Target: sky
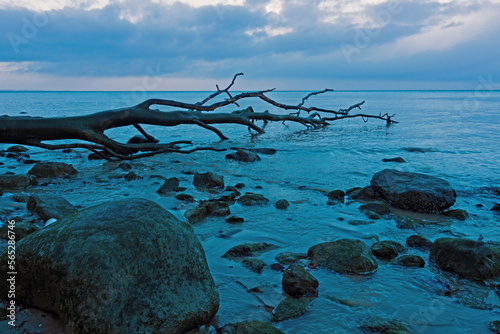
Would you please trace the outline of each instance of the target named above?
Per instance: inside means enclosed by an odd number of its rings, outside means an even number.
[[[126,91],[197,90],[215,90],[215,85],[226,86],[235,73],[244,72],[234,85],[234,90],[258,90],[272,88],[280,90],[310,90],[332,88],[337,90],[390,89],[500,89],[500,0],[334,0],[35,0],[0,0],[0,90],[122,90]]]

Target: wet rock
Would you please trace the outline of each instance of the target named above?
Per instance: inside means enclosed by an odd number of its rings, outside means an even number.
[[[236,216],[230,216],[232,217],[228,217],[226,220],[227,223],[234,224],[243,223],[244,221],[244,219],[240,217]]]
[[[245,268],[247,268],[253,272],[256,273],[260,274],[267,265],[265,262],[257,258],[249,257],[242,259],[242,263]]]
[[[57,195],[49,194],[36,194],[29,197],[27,204],[27,209],[31,212],[35,214],[41,219],[45,221],[52,218],[60,219],[73,213],[77,211],[75,207],[68,201],[62,197]]]
[[[375,202],[371,202],[364,204],[359,207],[359,210],[363,212],[372,212],[377,214],[381,216],[389,214],[391,212],[389,207],[385,202],[377,201]]]
[[[384,162],[391,162],[406,163],[406,161],[401,157],[397,157],[393,158],[385,158],[381,160]]]
[[[312,247],[308,251],[308,256],[311,257],[311,261],[319,266],[339,273],[352,274],[360,274],[372,272],[378,268],[378,265],[372,253],[366,244],[359,240],[353,239],[341,239],[331,242],[321,243]]]
[[[491,209],[491,211],[495,211],[500,212],[500,203],[496,203],[496,205],[495,203]]]
[[[39,178],[53,178],[58,177],[65,178],[69,177],[78,173],[76,169],[72,165],[64,163],[58,162],[39,162],[28,171],[28,175],[33,175]]]
[[[422,268],[425,266],[425,262],[423,258],[417,255],[402,255],[397,258],[391,262],[391,264],[403,266],[408,267],[413,267]]]
[[[276,261],[283,265],[289,265],[298,261],[306,258],[308,254],[302,253],[283,252],[278,254],[275,257]]]
[[[241,194],[236,186],[226,186],[224,190],[224,192],[231,192],[235,193],[236,196],[240,196]]]
[[[123,170],[131,170],[133,168],[131,164],[126,162],[122,162],[118,165],[118,169],[119,168]]]
[[[499,334],[500,334],[500,320],[495,320],[497,321],[491,321],[489,324],[489,329],[493,332]]]
[[[426,238],[419,235],[410,235],[406,240],[407,245],[410,247],[419,249],[423,251],[430,251],[432,247],[433,243],[432,241]]]
[[[199,206],[201,207],[205,207],[209,215],[214,216],[227,216],[231,214],[230,208],[229,207],[227,203],[220,201],[202,201]]]
[[[184,223],[155,203],[144,199],[126,199],[106,203],[77,212],[26,237],[16,247],[16,268],[19,274],[16,280],[16,302],[25,304],[57,314],[65,325],[68,333],[183,333],[209,322],[218,310],[219,300],[216,287],[208,267],[203,249],[189,224]],[[0,283],[0,297],[7,298],[8,282],[3,279]],[[0,264],[2,272],[7,272],[7,253],[2,253]]]
[[[89,161],[98,160],[104,160],[106,155],[105,153],[99,153],[93,152],[95,153],[90,153],[87,157],[87,158]]]
[[[455,191],[447,181],[438,178],[423,174],[397,171],[392,169],[386,169],[375,174],[371,181],[371,185],[376,193],[380,194],[384,200],[393,206],[402,209],[411,211],[428,213],[439,212],[446,209],[455,203],[456,197]]]
[[[245,187],[245,184],[243,183],[237,183],[234,187],[238,189],[241,189]]]
[[[259,321],[245,321],[241,322],[232,324],[228,324],[224,326],[220,329],[220,334],[284,334],[284,333],[271,325],[265,322]]]
[[[358,220],[349,220],[347,224],[355,226],[368,225],[376,223],[374,221]]]
[[[179,179],[175,177],[173,177],[165,180],[163,185],[157,190],[157,193],[161,195],[166,195],[174,193],[178,191],[180,191],[179,184]]]
[[[311,303],[311,301],[305,298],[287,298],[280,302],[280,303],[274,310],[271,316],[271,322],[277,322],[298,317],[301,316],[307,312],[308,308]]]
[[[154,140],[150,140],[147,138],[141,135],[135,135],[129,139],[127,143],[139,144],[144,143],[152,143],[150,142],[156,143],[159,141],[155,139]]]
[[[442,213],[442,215],[455,219],[463,221],[465,221],[468,217],[469,219],[469,215],[467,211],[460,209],[456,209],[452,210],[449,210]]]
[[[488,244],[478,241],[456,238],[441,238],[434,241],[429,257],[431,261],[435,262],[441,269],[455,273],[465,278],[483,280],[493,278],[500,275],[500,249]]]
[[[246,148],[245,150],[260,154],[271,155],[275,154],[277,151],[276,149],[268,148]],[[236,150],[241,149],[237,147],[232,147],[229,149]]]
[[[231,191],[224,191],[220,194],[219,199],[219,200],[224,202],[233,204],[235,201],[237,195],[235,192]]]
[[[195,200],[193,196],[188,194],[182,193],[175,195],[174,197],[179,200],[189,203],[191,203],[195,202]]]
[[[397,257],[401,252],[405,251],[405,247],[399,243],[395,241],[389,240],[383,240],[385,241],[375,242],[371,247],[371,251],[376,257],[381,259],[390,260]]]
[[[274,263],[270,265],[271,270],[278,271],[280,271],[281,272],[285,270],[285,267],[279,263]]]
[[[225,158],[229,160],[233,160],[243,162],[251,162],[260,161],[261,159],[257,154],[251,151],[244,149],[239,149],[234,153],[227,154]]]
[[[292,263],[285,271],[282,278],[282,288],[284,292],[293,297],[300,297],[305,295],[312,296],[317,295],[317,291],[319,284],[318,280],[312,275],[308,271],[298,264]]]
[[[16,222],[12,231],[9,227],[11,225],[5,225],[0,228],[0,238],[2,239],[9,240],[9,231],[11,231],[10,234],[15,236],[15,240],[18,241],[22,239],[32,233],[36,232],[39,228],[33,224],[28,222]]]
[[[246,206],[263,205],[268,203],[269,199],[265,198],[263,195],[249,192],[247,192],[246,194],[237,199],[237,202],[241,205]]]
[[[5,151],[9,152],[18,153],[26,152],[29,149],[21,145],[15,145],[10,147]]]
[[[203,221],[207,218],[208,214],[208,210],[204,207],[199,207],[192,209],[188,210],[184,213],[184,217],[186,218],[189,223],[193,224],[198,223]]]
[[[279,199],[275,204],[275,206],[277,209],[284,210],[288,208],[290,204],[286,199]]]
[[[412,334],[412,333],[408,326],[402,322],[396,320],[380,318],[381,317],[370,317],[361,327],[360,325],[360,330],[364,333],[376,333],[399,334]]]
[[[327,193],[328,200],[333,201],[344,202],[345,192],[342,190],[333,190]]]
[[[13,200],[14,201],[18,203],[27,203],[29,199],[30,195],[23,193],[16,193],[18,194],[14,194],[12,198]]]
[[[130,171],[130,172],[125,175],[124,174],[124,179],[127,181],[131,181],[136,180],[140,178],[134,171]]]
[[[7,190],[8,189],[21,189],[26,188],[30,186],[37,185],[37,181],[36,177],[32,175],[14,174],[4,174],[0,176],[0,188]]]
[[[356,200],[365,201],[380,200],[381,198],[374,190],[371,186],[366,186],[368,187],[358,188],[353,188],[347,191],[346,193],[351,199]]]
[[[258,243],[247,243],[235,246],[228,250],[222,257],[227,258],[234,258],[253,257],[260,254],[278,248],[275,245],[263,242]]]
[[[195,187],[207,190],[208,189],[224,189],[224,180],[223,176],[215,174],[211,172],[204,173],[200,173],[196,172],[193,179],[193,184]]]
[[[397,228],[402,229],[413,229],[413,230],[423,226],[424,225],[414,219],[407,217],[398,216],[395,220],[396,220],[396,224]]]

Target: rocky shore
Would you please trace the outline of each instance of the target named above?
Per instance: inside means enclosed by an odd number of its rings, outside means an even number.
[[[15,220],[16,260],[16,325],[27,333],[293,333],[291,322],[323,316],[326,308],[366,309],[366,320],[348,326],[354,333],[420,333],[423,324],[410,316],[394,317],[375,315],[359,296],[353,299],[348,295],[333,295],[332,280],[364,281],[393,271],[404,277],[423,275],[434,278],[430,289],[438,300],[456,301],[466,308],[486,310],[500,309],[500,244],[478,237],[448,234],[443,227],[437,236],[433,228],[460,224],[471,219],[468,211],[454,206],[458,194],[448,181],[427,174],[385,169],[374,173],[368,185],[347,189],[318,189],[306,186],[296,189],[314,192],[322,201],[308,205],[306,214],[316,220],[314,210],[329,210],[342,229],[367,230],[366,234],[353,233],[348,237],[324,230],[325,238],[303,244],[289,244],[279,236],[282,231],[261,225],[262,230],[274,231],[263,241],[251,234],[257,216],[280,217],[297,234],[296,210],[304,210],[301,200],[267,190],[265,185],[238,182],[228,183],[228,176],[208,166],[202,170],[187,169],[189,157],[172,163],[174,173],[162,174],[145,162],[111,162],[91,161],[94,167],[83,171],[69,163],[32,160],[26,147],[14,146],[1,153],[6,158],[31,168],[25,173],[14,171],[0,175],[1,215],[4,225],[0,229],[2,252],[0,256],[0,297],[4,304],[0,311],[0,331],[9,327],[8,293],[10,286],[5,276],[9,272],[7,242],[10,238],[8,220]],[[272,149],[249,150],[235,148],[236,152],[226,155],[227,163],[238,164],[243,171],[262,161],[261,154],[272,156],[277,151]],[[228,290],[236,288],[248,297],[242,298],[242,311],[237,313],[238,302],[230,301]],[[79,187],[91,188],[94,196],[79,197]],[[498,333],[498,322],[485,322],[483,327]],[[153,195],[136,195],[127,190],[139,187]],[[235,318],[232,313],[244,314],[251,299],[253,311]],[[405,162],[401,159],[386,159],[390,162]],[[37,312],[48,312],[41,319]]]

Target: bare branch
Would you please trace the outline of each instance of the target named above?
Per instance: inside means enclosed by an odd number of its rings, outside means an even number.
[[[221,90],[220,90],[218,85],[216,85],[217,91],[206,98],[202,101],[197,103],[196,104],[201,106],[210,100],[214,98],[222,93],[226,92],[229,96],[231,99],[232,97],[229,92],[229,89],[234,85],[235,81],[238,76],[245,75],[242,73],[237,73],[233,78],[231,82],[225,89]]]

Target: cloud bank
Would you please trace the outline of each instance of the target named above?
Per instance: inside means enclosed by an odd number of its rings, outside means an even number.
[[[163,78],[151,89],[213,89],[203,86],[210,82],[230,79],[236,72],[246,72],[248,86],[269,83],[279,89],[314,89],[327,85],[344,84],[340,89],[435,88],[474,88],[480,76],[500,77],[500,46],[497,42],[500,31],[500,1],[444,0],[412,1],[358,0],[314,0],[310,1],[294,0],[187,0],[183,1],[151,0],[137,2],[130,0],[78,0],[24,1],[0,0],[0,89],[85,89],[128,90],[146,77]]]

